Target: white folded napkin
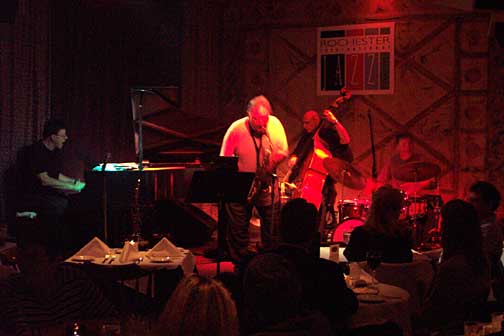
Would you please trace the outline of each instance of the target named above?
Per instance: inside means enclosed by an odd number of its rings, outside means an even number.
[[[97,258],[103,258],[105,255],[109,253],[110,248],[102,241],[99,238],[95,237],[74,255],[76,256],[91,256]]]
[[[121,263],[125,263],[138,259],[139,255],[138,245],[137,243],[125,242],[122,251],[119,261]]]
[[[175,257],[183,257],[183,253],[172,243],[167,239],[166,238],[162,238],[146,255],[146,256],[157,257],[162,257],[166,256]]]

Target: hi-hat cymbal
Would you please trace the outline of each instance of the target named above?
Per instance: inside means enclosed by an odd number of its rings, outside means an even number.
[[[440,167],[436,164],[428,162],[416,161],[405,164],[401,166],[394,172],[393,177],[400,181],[411,182],[415,182],[427,180],[436,176],[440,175]]]
[[[352,189],[361,190],[365,188],[366,184],[365,178],[363,176],[356,167],[347,162],[337,158],[326,158],[323,162],[324,167],[328,172],[331,177],[337,182],[341,183],[345,186]]]

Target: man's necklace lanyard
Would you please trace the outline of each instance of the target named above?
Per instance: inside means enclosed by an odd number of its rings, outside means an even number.
[[[251,136],[256,152],[256,172],[260,167],[260,161],[259,163],[260,152],[262,148],[262,135],[260,136],[259,141],[259,145],[257,144],[254,136],[252,132],[252,127],[251,129],[250,123],[248,123],[248,127],[249,133]]]

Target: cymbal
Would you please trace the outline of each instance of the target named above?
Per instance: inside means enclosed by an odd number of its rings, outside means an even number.
[[[411,182],[417,182],[427,180],[436,176],[440,175],[440,167],[436,164],[428,162],[416,161],[401,165],[394,173],[393,177],[400,181]]]
[[[332,178],[337,182],[341,183],[345,186],[352,189],[361,190],[365,188],[366,182],[364,176],[360,173],[358,169],[349,163],[340,159],[336,158],[326,158],[323,162],[324,167]]]

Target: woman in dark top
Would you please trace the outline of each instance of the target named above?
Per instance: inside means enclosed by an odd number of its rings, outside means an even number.
[[[413,319],[415,328],[425,328],[431,331],[440,331],[444,335],[452,335],[463,334],[463,327],[464,321],[475,320],[482,311],[490,290],[490,269],[482,247],[482,236],[476,209],[470,204],[461,200],[451,200],[442,208],[441,219],[443,253],[442,260],[438,268],[429,292],[420,312],[420,314]]]
[[[400,191],[389,186],[383,186],[373,193],[371,208],[369,216],[363,226],[355,228],[351,235],[348,245],[344,252],[345,257],[350,261],[365,261],[368,252],[380,252],[382,257],[381,260],[388,263],[404,263],[412,261],[412,242],[411,233],[407,225],[399,220],[400,213],[403,205],[403,197]]]

